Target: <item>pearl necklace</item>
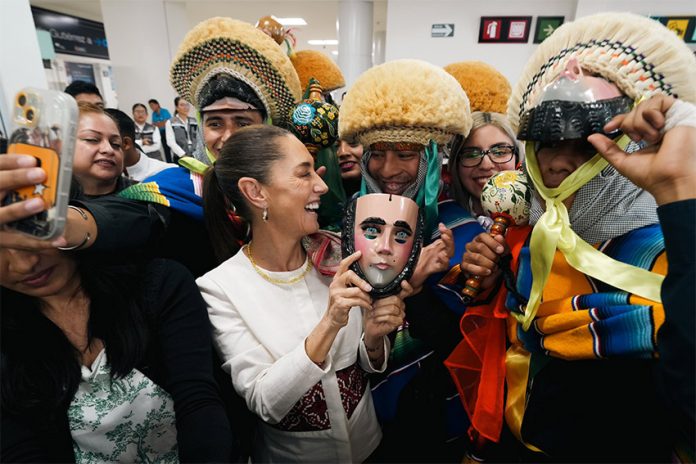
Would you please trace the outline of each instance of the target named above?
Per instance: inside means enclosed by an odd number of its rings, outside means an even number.
[[[274,284],[281,285],[290,285],[296,283],[305,278],[306,274],[313,268],[311,259],[307,259],[307,264],[303,272],[299,275],[295,277],[288,280],[275,279],[261,269],[256,263],[253,257],[252,252],[252,241],[246,246],[248,257],[255,271],[264,279]]]

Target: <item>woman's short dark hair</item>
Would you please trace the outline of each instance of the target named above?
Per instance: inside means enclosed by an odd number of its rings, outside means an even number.
[[[216,255],[221,262],[234,255],[246,239],[251,217],[251,210],[239,189],[238,182],[242,177],[251,177],[263,184],[269,184],[272,165],[284,156],[279,149],[279,139],[293,135],[286,130],[272,125],[254,125],[239,129],[226,141],[215,163],[206,173],[203,192],[205,220]]]
[[[140,103],[135,103],[132,107],[132,112],[134,112],[136,108],[141,107],[147,112],[147,109],[144,104]]]

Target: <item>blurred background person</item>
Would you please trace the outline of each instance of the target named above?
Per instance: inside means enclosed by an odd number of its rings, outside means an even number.
[[[350,143],[344,140],[340,140],[337,149],[336,153],[338,160],[342,182],[347,198],[350,199],[354,194],[360,190],[362,177],[361,172],[361,160],[363,153],[363,146],[356,142]]]
[[[136,127],[136,141],[147,155],[155,159],[164,161],[161,151],[162,144],[160,132],[157,127],[147,122],[148,110],[142,103],[135,103],[132,108],[132,112]]]
[[[166,108],[162,108],[157,99],[149,99],[148,104],[152,112],[152,124],[158,128],[161,140],[165,140],[165,123],[172,117],[170,113]],[[164,151],[164,161],[168,162],[172,162],[170,151],[168,146],[165,143],[163,147]]]
[[[131,118],[124,112],[113,108],[108,108],[104,111],[111,116],[117,122],[122,142],[122,149],[124,156],[124,173],[129,179],[139,182],[167,168],[176,167],[176,165],[151,158],[145,155],[140,147],[135,141],[135,124]]]
[[[104,107],[103,99],[98,88],[93,84],[85,81],[75,80],[64,89],[64,92],[72,96],[78,102],[84,102],[91,103],[97,106]]]
[[[180,97],[176,97],[174,101],[175,105],[175,116],[165,122],[165,139],[170,151],[172,159],[176,163],[181,157],[188,156],[192,156],[194,151],[197,146],[198,128],[198,124],[195,118],[189,116],[190,107],[190,103]]]

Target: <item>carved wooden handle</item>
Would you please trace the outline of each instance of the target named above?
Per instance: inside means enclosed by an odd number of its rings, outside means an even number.
[[[464,287],[461,293],[465,304],[471,303],[479,294],[482,281],[482,276],[474,275],[465,281]],[[491,227],[490,234],[492,236],[504,235],[507,229],[512,222],[509,217],[499,215],[494,218],[494,223]]]

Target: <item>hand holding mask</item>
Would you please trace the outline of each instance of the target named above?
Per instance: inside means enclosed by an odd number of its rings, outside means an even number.
[[[407,197],[385,194],[369,194],[358,198],[349,204],[346,210],[344,221],[342,248],[343,256],[347,257],[356,251],[362,251],[361,259],[350,267],[359,276],[370,283],[374,287],[370,295],[374,298],[381,298],[399,293],[401,289],[401,281],[409,279],[416,266],[422,245],[423,220],[416,203]]]

